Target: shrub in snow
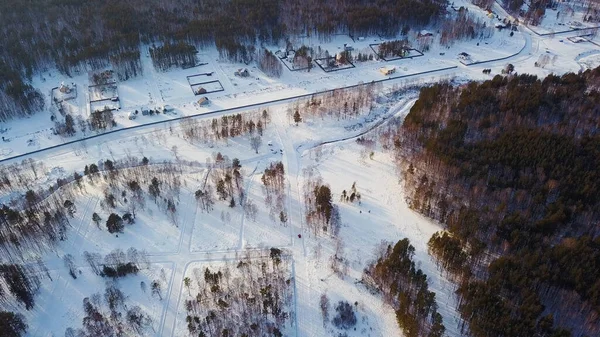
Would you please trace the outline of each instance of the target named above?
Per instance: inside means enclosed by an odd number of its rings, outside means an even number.
[[[337,305],[335,309],[337,314],[332,321],[335,326],[340,329],[347,329],[351,328],[356,325],[357,319],[353,309],[352,305],[346,301],[340,301]]]

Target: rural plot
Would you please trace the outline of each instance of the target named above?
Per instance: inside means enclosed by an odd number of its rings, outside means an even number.
[[[255,335],[260,336],[291,336],[294,324],[294,278],[292,272],[293,260],[287,252],[275,249],[262,252],[249,252],[242,257],[210,263],[200,262],[190,264],[186,271],[176,319],[175,336],[214,336],[218,335],[231,336]]]
[[[257,170],[252,176],[252,183],[247,191],[245,216],[243,220],[243,237],[246,247],[250,248],[278,247],[283,247],[291,244],[292,227],[287,220],[281,218],[282,211],[286,219],[289,211],[287,209],[289,196],[286,188],[282,194],[272,193],[268,197],[264,184],[261,179],[264,173],[262,170]],[[287,179],[284,184],[287,186]]]
[[[441,226],[409,209],[399,182],[393,157],[370,140],[359,145],[355,140],[349,140],[335,145],[326,145],[312,151],[320,153],[303,156],[304,166],[314,166],[325,183],[330,184],[333,202],[339,207],[342,224],[338,239],[343,247],[343,258],[347,261],[348,275],[355,279],[361,279],[364,268],[376,257],[375,252],[383,241],[394,243],[407,237],[415,248],[415,261],[427,276],[430,281],[430,289],[435,292],[439,311],[443,318],[450,335],[460,335],[453,318],[458,317],[454,287],[440,272],[429,256],[427,242],[436,231],[442,230]],[[375,312],[388,312],[387,317],[375,315],[369,318],[379,320],[381,325],[393,326],[395,322],[392,310],[383,309],[364,287],[350,292],[364,297],[365,304],[372,303],[366,309]],[[334,276],[327,276],[323,285],[341,297],[352,300],[345,291],[339,290],[347,287]],[[343,190],[349,195],[353,185],[361,196],[360,201],[342,201]],[[353,331],[349,336],[363,336]],[[334,251],[334,247],[327,247],[329,251]],[[383,336],[390,335],[382,332]]]
[[[188,220],[193,219],[196,209],[196,205],[192,193],[184,189],[180,200],[176,205],[177,212],[172,216],[165,211],[164,201],[159,199],[155,201],[150,199],[146,200],[144,208],[138,209],[135,213],[135,222],[131,224],[125,224],[123,232],[112,234],[108,232],[105,224],[111,213],[122,215],[129,211],[126,207],[119,206],[115,209],[102,208],[99,203],[95,211],[102,219],[98,227],[92,220],[91,212],[89,219],[89,230],[86,234],[86,240],[90,246],[94,246],[96,251],[104,251],[116,248],[123,248],[134,247],[138,249],[143,249],[151,253],[165,253],[178,251],[180,243],[181,230]]]
[[[215,81],[210,81],[191,84],[193,83],[190,80],[190,86],[194,94],[197,95],[207,94],[217,92],[224,91],[224,89],[219,80],[213,80]]]
[[[242,216],[242,212],[240,207],[231,208],[221,201],[217,201],[213,210],[209,212],[198,212],[195,217],[194,228],[192,234],[190,252],[220,251],[236,249],[240,246],[240,235]]]
[[[192,221],[195,215],[196,207],[193,193],[186,189],[182,189],[179,199],[174,202],[175,212],[167,211],[166,201],[160,197],[155,200],[149,196],[144,197],[134,203],[132,195],[130,200],[115,191],[100,190],[98,185],[94,186],[86,186],[87,197],[75,200],[77,211],[76,220],[74,224],[74,236],[69,238],[64,249],[74,255],[79,254],[84,250],[105,253],[117,248],[123,249],[134,248],[156,254],[179,251],[181,239],[181,229],[188,221]],[[111,234],[108,229],[108,223],[112,213],[122,219],[122,230]],[[115,207],[108,206],[110,196],[102,198],[102,195],[116,195],[120,195],[113,201]],[[126,220],[128,213],[134,216],[131,223]]]

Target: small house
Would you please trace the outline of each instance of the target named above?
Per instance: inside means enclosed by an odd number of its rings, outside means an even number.
[[[345,44],[344,45],[344,51],[352,51],[355,49],[351,46],[353,45]]]
[[[203,97],[199,99],[197,103],[198,103],[199,106],[206,106],[210,104],[210,102],[208,98],[207,97]]]
[[[201,87],[200,86],[197,90],[196,88],[195,94],[198,95],[204,94],[208,92],[207,91],[205,88]]]
[[[465,61],[469,61],[470,60],[470,56],[469,54],[465,52],[462,52],[458,54],[459,58],[460,59]]]
[[[59,91],[64,94],[67,94],[71,92],[71,88],[63,82],[62,82],[59,88]]]
[[[425,30],[422,30],[418,33],[417,38],[432,37],[433,35],[433,33],[429,31]]]
[[[387,76],[392,74],[395,73],[396,70],[395,67],[387,68],[389,67],[383,67],[378,70],[382,73],[382,74]]]
[[[235,76],[242,77],[249,77],[249,72],[247,68],[239,68],[234,74]]]

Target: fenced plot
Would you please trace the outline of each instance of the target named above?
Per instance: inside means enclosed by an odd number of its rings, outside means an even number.
[[[213,80],[213,81],[194,83],[195,84],[190,83],[190,86],[195,96],[196,95],[200,95],[212,93],[216,92],[220,92],[225,90],[220,81],[218,80]]]
[[[380,43],[377,43],[373,44],[369,44],[370,47],[377,56],[382,60],[387,62],[399,60],[404,59],[412,59],[418,57],[420,57],[424,55],[421,51],[418,50],[413,48],[407,49],[404,56],[395,56],[387,57],[383,55],[381,55],[379,51],[379,47]]]
[[[355,65],[348,60],[346,60],[346,63],[341,63],[336,60],[336,57],[327,57],[329,58],[325,58],[315,59],[315,63],[325,72],[331,72],[348,69],[355,68]]]
[[[112,82],[114,83],[102,84],[92,85],[88,87],[90,97],[90,101],[97,101],[116,98],[118,97],[117,82]]]
[[[117,100],[109,99],[101,99],[103,100],[90,101],[90,111],[94,112],[95,111],[102,111],[107,109],[112,111],[120,109],[120,103],[118,99]]]
[[[279,51],[275,53],[275,54],[288,70],[293,71],[297,71],[308,70],[312,68],[312,64],[306,60],[305,64],[300,65],[300,64],[296,65],[293,58],[288,57],[288,55],[280,52],[281,51]]]
[[[77,98],[77,87],[74,83],[72,86],[67,86],[55,87],[51,89],[51,93],[52,99],[55,103],[60,103]]]
[[[187,76],[186,77],[190,85],[193,85],[200,82],[204,82],[205,81],[207,77],[212,77],[214,74],[214,72],[208,72],[206,73],[200,73]]]
[[[295,325],[295,283],[293,271],[293,261],[288,252],[274,248],[262,251],[249,251],[234,259],[210,263],[202,262],[192,263],[186,270],[184,284],[181,294],[182,300],[179,304],[175,329],[175,336],[193,335],[208,336],[213,331],[223,332],[222,336],[248,336],[254,333],[258,335],[291,336]],[[235,324],[243,321],[249,324]]]

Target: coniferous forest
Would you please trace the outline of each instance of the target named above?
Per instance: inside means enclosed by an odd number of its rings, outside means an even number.
[[[194,63],[194,56],[189,51],[206,46],[216,45],[222,57],[230,60],[248,62],[254,60],[255,52],[261,50],[257,44],[284,42],[287,37],[309,34],[326,40],[336,33],[393,35],[403,27],[417,28],[439,17],[445,9],[445,2],[440,0],[386,0],[374,2],[361,0],[339,1],[301,0],[209,0],[205,1],[185,0],[96,0],[84,1],[62,0],[33,0],[29,1],[0,1],[0,72],[0,120],[27,115],[43,108],[43,100],[40,93],[27,83],[36,72],[55,66],[62,72],[69,75],[112,65],[121,81],[140,74],[140,48],[142,44],[154,45],[153,61],[161,70],[173,65],[183,66]]]
[[[597,336],[600,332],[600,226],[600,130],[597,125],[600,118],[600,68],[579,74],[551,75],[542,80],[532,75],[497,76],[488,81],[463,85],[439,84],[423,89],[396,137],[396,154],[403,159],[402,170],[410,206],[421,213],[445,223],[448,231],[435,234],[429,242],[430,252],[457,283],[460,312],[464,321],[462,328],[472,336]]]

